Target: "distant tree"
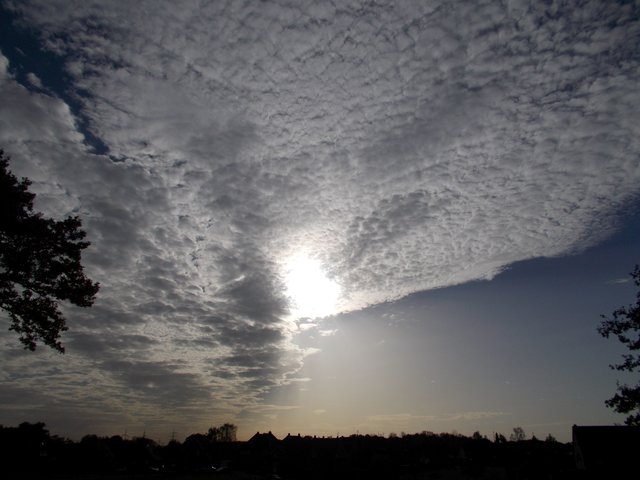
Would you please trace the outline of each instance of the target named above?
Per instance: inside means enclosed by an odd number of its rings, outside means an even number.
[[[549,433],[545,439],[546,442],[551,442],[549,443],[556,442],[557,442],[556,438],[550,434]]]
[[[11,320],[10,330],[16,331],[25,349],[34,350],[39,341],[64,354],[64,348],[60,341],[60,334],[67,329],[65,319],[59,309],[58,301],[67,301],[80,307],[90,307],[94,302],[99,286],[84,275],[81,259],[81,251],[89,246],[89,242],[83,241],[86,235],[82,228],[79,217],[68,217],[60,222],[33,211],[34,194],[28,191],[31,181],[24,177],[19,181],[8,169],[8,157],[0,150],[0,308],[8,312]]]
[[[515,427],[514,429],[513,427],[513,432],[510,436],[510,441],[518,442],[526,439],[526,434],[523,428],[521,427]]]
[[[226,423],[219,427],[212,427],[208,429],[207,438],[212,442],[235,442],[237,433],[237,426],[230,423]]]
[[[503,434],[495,433],[494,438],[494,443],[506,443],[507,441],[506,437]]]
[[[46,452],[50,438],[49,431],[45,428],[45,424],[41,422],[34,423],[24,422],[17,427],[0,428],[0,457],[2,460],[2,472],[4,473],[8,470],[32,471],[38,469],[41,465],[43,456]],[[8,478],[13,478],[10,474]]]
[[[610,365],[611,368],[620,371],[637,372],[640,366],[640,322],[640,289],[636,296],[636,304],[625,307],[621,307],[614,311],[611,318],[601,315],[603,319],[597,330],[603,337],[607,338],[611,335],[616,336],[621,343],[625,345],[631,353],[623,355],[624,362]],[[634,386],[618,383],[618,392],[604,403],[618,413],[629,414],[624,422],[628,425],[640,426],[640,382]],[[640,266],[636,265],[634,270],[630,274],[636,286],[640,288]]]

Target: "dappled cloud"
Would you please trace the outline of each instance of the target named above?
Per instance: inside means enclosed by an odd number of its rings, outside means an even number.
[[[491,278],[515,261],[576,253],[607,237],[618,227],[618,214],[640,191],[638,6],[589,1],[580,8],[524,2],[336,2],[83,2],[7,2],[20,24],[35,30],[43,48],[62,61],[76,105],[73,110],[38,71],[21,84],[5,55],[0,57],[0,142],[12,159],[13,172],[33,178],[38,208],[52,215],[80,214],[92,244],[85,257],[88,274],[103,287],[93,309],[69,314],[68,363],[88,364],[93,382],[116,393],[102,409],[117,415],[128,400],[149,406],[145,413],[209,405],[213,413],[191,414],[193,424],[260,403],[261,394],[292,380],[308,352],[292,343],[298,316],[314,317],[355,310],[424,290]],[[332,308],[307,309],[292,302],[291,261],[303,255],[316,276],[308,288],[330,288]],[[27,388],[10,377],[22,364],[9,357],[3,382],[7,389]],[[98,153],[87,132],[109,149]]]

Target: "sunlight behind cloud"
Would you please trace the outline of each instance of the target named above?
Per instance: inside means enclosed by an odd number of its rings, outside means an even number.
[[[287,294],[291,301],[291,315],[298,318],[307,317],[311,318],[327,316],[336,313],[337,302],[340,292],[340,288],[338,284],[326,276],[319,261],[311,258],[306,255],[298,255],[290,259],[286,264],[285,279]]]

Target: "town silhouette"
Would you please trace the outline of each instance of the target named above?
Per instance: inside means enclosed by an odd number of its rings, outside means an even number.
[[[454,433],[436,433],[425,431],[416,434],[360,435],[326,437],[290,435],[280,440],[270,432],[256,434],[247,441],[236,441],[236,425],[230,424],[210,428],[206,434],[194,433],[181,442],[173,439],[164,446],[147,437],[125,438],[119,435],[108,437],[87,434],[78,442],[51,435],[44,423],[24,423],[16,427],[0,427],[0,459],[3,469],[11,478],[102,479],[193,479],[197,478],[236,479],[560,479],[609,478],[613,474],[632,471],[635,467],[635,452],[640,442],[640,427],[622,426],[589,427],[573,426],[573,442],[563,444],[549,435],[543,440],[527,436],[522,428],[516,426],[508,439],[498,432],[490,439],[476,432],[470,437]]]

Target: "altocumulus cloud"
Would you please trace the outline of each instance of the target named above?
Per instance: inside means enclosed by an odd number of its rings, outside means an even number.
[[[17,398],[46,384],[49,393],[36,396],[38,405],[61,405],[64,391],[73,393],[75,412],[96,412],[99,424],[177,422],[189,427],[259,405],[262,393],[293,379],[307,352],[295,346],[282,269],[288,258],[303,252],[317,259],[343,290],[336,311],[352,310],[420,291],[493,276],[513,261],[573,253],[594,244],[615,231],[618,212],[638,195],[640,14],[636,5],[611,2],[560,2],[549,7],[533,2],[318,2],[5,2],[18,26],[36,32],[43,48],[62,62],[69,82],[64,96],[57,95],[35,71],[21,85],[4,54],[1,58],[0,143],[12,155],[14,172],[33,178],[39,208],[51,214],[81,214],[93,245],[85,257],[89,275],[103,284],[97,304],[90,311],[69,311],[68,353],[55,373],[46,359],[48,354],[6,355],[2,376],[5,397]],[[108,148],[108,155],[94,153],[81,125]],[[15,401],[12,408],[28,411],[36,407]],[[56,407],[61,419],[71,411]],[[9,350],[15,339],[3,336]]]

